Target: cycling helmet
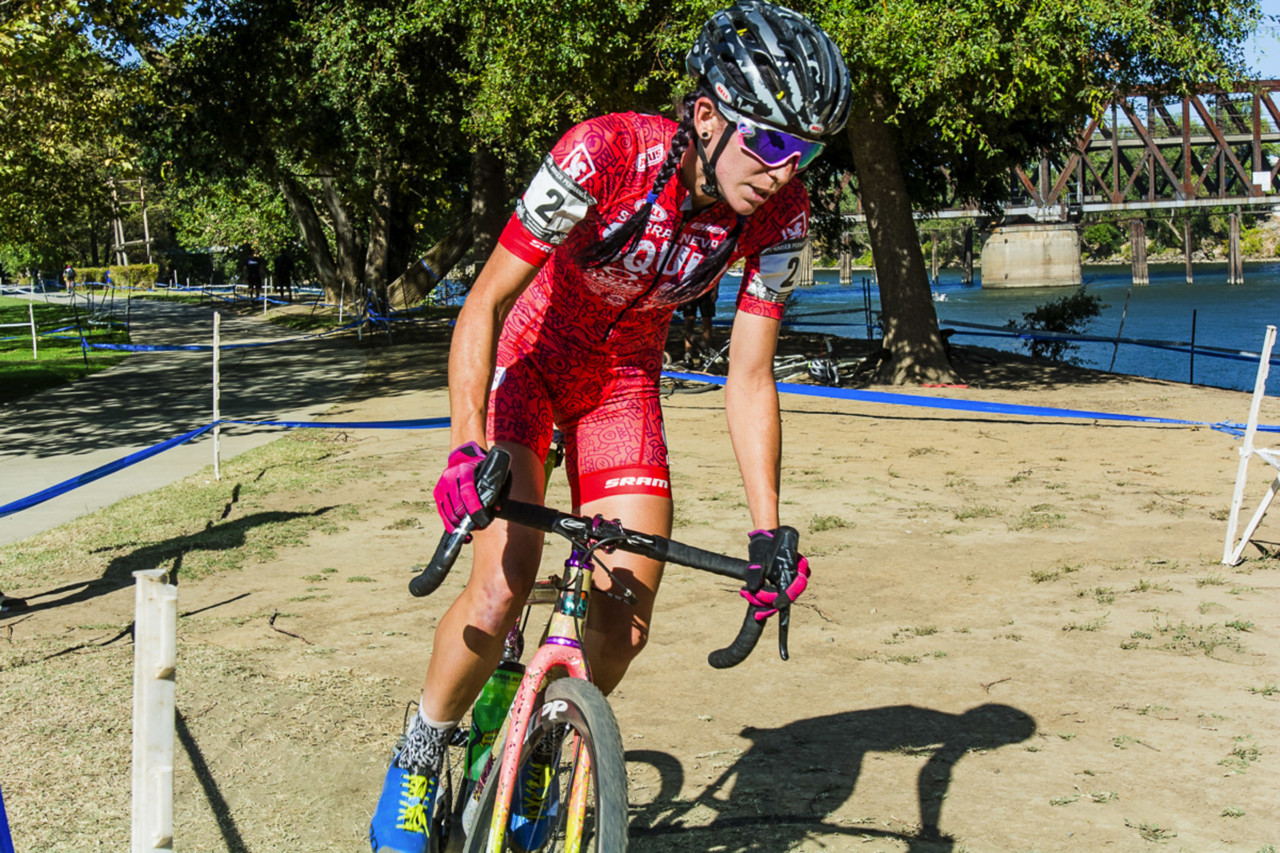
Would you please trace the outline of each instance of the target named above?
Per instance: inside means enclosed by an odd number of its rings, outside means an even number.
[[[685,60],[690,75],[706,81],[715,98],[730,109],[793,133],[812,138],[838,133],[848,120],[852,87],[841,53],[824,31],[806,17],[787,8],[762,0],[739,0],[733,6],[715,13],[706,23]]]

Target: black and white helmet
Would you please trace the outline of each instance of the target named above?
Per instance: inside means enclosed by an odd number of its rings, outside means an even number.
[[[840,51],[825,32],[806,17],[787,8],[762,0],[739,0],[732,7],[717,12],[707,21],[686,58],[686,68],[696,78],[705,79],[717,99],[731,109],[792,133],[813,138],[836,133],[844,127],[848,117],[851,96],[849,75]]]

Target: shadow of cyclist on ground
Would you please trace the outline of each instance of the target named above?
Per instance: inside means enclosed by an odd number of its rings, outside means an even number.
[[[258,526],[278,524],[306,516],[321,517],[333,507],[325,507],[309,512],[271,511],[252,513],[233,520],[218,522],[210,521],[204,529],[196,533],[176,537],[142,546],[114,557],[99,579],[68,584],[44,591],[24,594],[27,604],[26,613],[75,604],[133,586],[132,572],[158,568],[167,569],[175,584],[181,579],[183,561],[189,553],[200,551],[228,551],[244,547],[249,531]]]
[[[747,729],[743,732],[754,744],[692,800],[679,800],[684,773],[675,757],[647,750],[628,753],[627,760],[652,764],[661,777],[660,790],[645,805],[633,805],[631,819],[632,849],[638,853],[662,850],[772,851],[791,848],[809,836],[849,835],[864,840],[877,837],[902,839],[911,853],[950,853],[955,845],[940,829],[941,810],[956,763],[969,751],[998,748],[1028,739],[1037,729],[1030,715],[1006,705],[984,704],[959,715],[909,705],[878,708],[801,720],[776,729]],[[921,826],[917,834],[869,825],[847,825],[826,821],[855,791],[865,756],[876,751],[929,755],[918,776],[916,792]],[[707,824],[703,815],[708,808],[717,815]]]

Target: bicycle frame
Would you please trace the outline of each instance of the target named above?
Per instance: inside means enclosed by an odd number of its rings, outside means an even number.
[[[519,762],[533,714],[538,707],[538,697],[555,670],[563,670],[568,677],[590,680],[590,670],[582,651],[580,625],[587,615],[590,596],[591,558],[575,546],[566,564],[565,582],[558,596],[545,637],[527,666],[508,714],[499,771],[498,786],[486,849],[492,853],[500,853],[510,817],[512,799],[515,793]],[[590,756],[578,743],[569,746],[576,751],[570,796],[567,808],[565,850],[573,853],[580,848],[587,801],[590,772]]]

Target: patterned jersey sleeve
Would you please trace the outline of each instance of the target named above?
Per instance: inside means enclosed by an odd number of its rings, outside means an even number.
[[[808,239],[809,197],[800,182],[795,181],[753,215],[744,244],[745,260],[737,307],[746,313],[778,319],[782,318],[786,302],[797,281],[803,251]]]
[[[601,198],[605,198],[616,182],[616,171],[635,159],[635,143],[626,125],[615,116],[603,116],[579,124],[566,133],[546,157],[520,200],[500,239],[501,244],[522,259],[540,266]]]

